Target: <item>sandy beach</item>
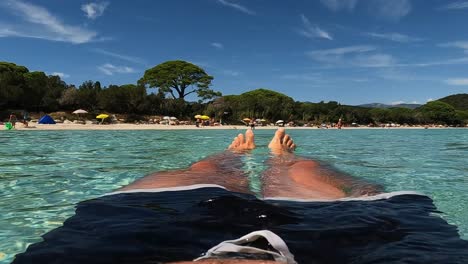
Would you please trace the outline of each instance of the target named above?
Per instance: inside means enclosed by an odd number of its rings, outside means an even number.
[[[58,124],[50,125],[36,124],[32,123],[27,127],[20,123],[17,123],[15,130],[35,130],[39,131],[48,130],[244,130],[248,128],[247,126],[237,125],[211,126],[201,127],[197,127],[194,125],[172,125],[150,124],[108,124],[104,125],[92,124]],[[358,129],[424,129],[424,126],[402,127],[370,127],[363,126],[359,127],[345,127],[341,130]],[[295,129],[302,130],[328,130],[324,128],[310,127],[285,127],[289,130]],[[277,126],[259,126],[254,129],[261,130],[274,130],[278,128]],[[442,129],[447,127],[429,127],[429,129]],[[337,130],[337,128],[329,128],[329,130]]]

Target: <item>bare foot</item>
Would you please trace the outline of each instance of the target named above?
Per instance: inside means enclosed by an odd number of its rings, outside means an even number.
[[[285,134],[285,130],[284,128],[280,128],[276,131],[275,135],[272,140],[269,144],[268,146],[273,154],[280,155],[286,153],[291,153],[295,150],[296,146],[293,141],[291,137],[289,135]]]
[[[254,134],[252,130],[247,130],[244,137],[244,134],[240,134],[236,137],[234,139],[230,146],[228,148],[229,150],[236,151],[242,151],[251,150],[255,148],[256,147],[254,141]]]

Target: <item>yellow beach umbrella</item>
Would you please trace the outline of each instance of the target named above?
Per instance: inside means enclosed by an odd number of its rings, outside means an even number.
[[[105,114],[101,114],[95,117],[98,119],[104,119],[109,117],[109,115]]]
[[[197,114],[199,115],[195,115],[194,118],[199,119],[201,118],[201,115]]]
[[[210,117],[206,115],[203,115],[199,117],[201,118],[199,119],[206,120],[210,119]]]
[[[252,120],[249,118],[244,118],[243,121],[244,121],[248,122]]]

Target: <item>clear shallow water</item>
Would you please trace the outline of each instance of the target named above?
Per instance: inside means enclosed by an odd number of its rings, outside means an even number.
[[[207,156],[224,150],[239,130],[193,130],[187,131],[0,131],[0,188],[2,195],[0,202],[0,263],[8,263],[16,253],[24,251],[28,244],[40,241],[42,234],[61,225],[66,218],[73,214],[75,204],[80,201],[96,197],[125,185],[151,172],[185,167]],[[384,129],[380,130],[288,130],[299,146],[297,154],[324,161],[349,174],[383,185],[387,191],[413,190],[424,193],[431,197],[447,222],[458,226],[462,237],[468,240],[468,130],[457,129],[445,130],[395,130]],[[251,180],[251,190],[258,191],[260,186],[259,175],[266,167],[262,164],[268,156],[266,146],[274,130],[256,130],[257,149],[244,159],[244,166]]]

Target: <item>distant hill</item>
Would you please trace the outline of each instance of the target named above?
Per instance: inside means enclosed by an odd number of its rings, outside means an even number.
[[[459,110],[468,110],[468,94],[454,94],[456,95],[451,95],[437,100],[440,101],[441,101],[451,105],[456,109]]]
[[[358,105],[359,107],[374,108],[398,108],[398,107],[402,108],[406,108],[413,109],[417,108],[421,106],[420,104],[402,104],[390,105],[379,103],[369,103],[371,104],[366,104]]]

